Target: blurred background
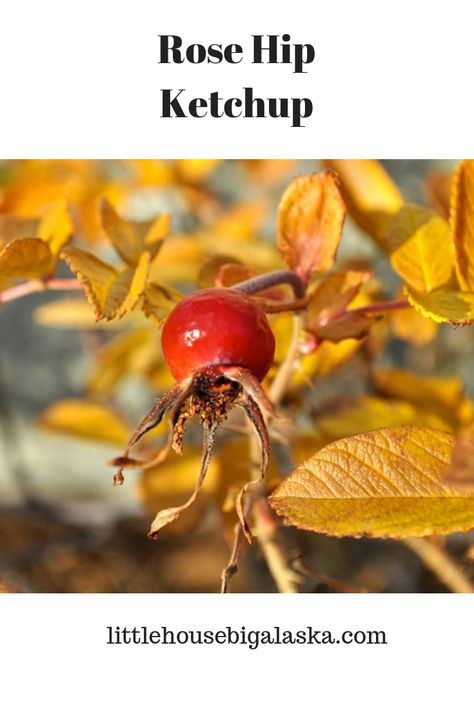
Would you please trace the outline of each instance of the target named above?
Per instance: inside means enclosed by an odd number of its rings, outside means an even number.
[[[36,293],[0,306],[0,582],[12,592],[215,592],[230,551],[216,500],[206,493],[198,510],[180,528],[163,531],[157,543],[146,538],[152,512],[160,502],[186,499],[178,480],[187,480],[199,454],[197,432],[191,431],[189,451],[183,462],[172,460],[163,487],[136,471],[128,472],[124,486],[113,489],[107,460],[119,454],[130,431],[149,408],[154,396],[172,383],[159,358],[159,338],[144,317],[138,326],[133,317],[97,327],[81,293]],[[274,249],[276,209],[283,190],[294,176],[322,169],[320,161],[5,161],[0,163],[0,214],[34,218],[51,200],[67,199],[81,246],[113,265],[118,258],[97,227],[96,200],[105,196],[130,219],[146,220],[163,211],[171,214],[172,234],[156,261],[161,284],[189,291],[207,282],[203,266],[220,253],[263,270],[280,266]],[[384,324],[375,339],[318,377],[316,390],[309,392],[301,441],[295,443],[296,459],[310,453],[311,438],[308,412],[323,412],[328,432],[335,398],[374,395],[367,373],[368,349],[372,367],[408,369],[422,376],[444,377],[461,396],[474,397],[474,336],[472,329],[443,326],[418,339],[404,336],[402,326]],[[390,592],[445,592],[441,584],[401,542],[339,539],[287,529],[282,532],[285,549],[324,578],[308,578],[302,591],[342,591],[349,589]],[[348,218],[337,263],[371,264],[385,297],[396,297],[400,281],[374,242]],[[433,203],[430,175],[450,175],[457,161],[380,161],[408,201],[426,205]],[[276,588],[256,545],[246,553],[232,590],[271,593]],[[224,433],[216,457],[221,468],[242,456],[245,444]],[[95,434],[81,424],[82,410],[73,409],[78,400],[108,408],[110,424],[98,409]],[[449,538],[450,550],[469,567],[470,534]],[[277,451],[280,473],[289,472],[294,464]],[[288,410],[298,412],[299,396],[297,389],[288,399]],[[57,275],[72,277],[64,263]],[[58,402],[66,402],[66,410],[54,409]],[[381,426],[386,415],[381,409]]]

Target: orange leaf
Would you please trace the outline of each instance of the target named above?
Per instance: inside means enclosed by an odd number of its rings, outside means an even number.
[[[30,218],[19,217],[11,214],[0,214],[0,245],[5,245],[17,239],[34,238],[37,236],[37,231],[39,223],[39,220]]]
[[[361,287],[371,276],[371,272],[355,271],[329,274],[322,280],[311,294],[307,311],[307,327],[309,331],[316,327],[323,326],[333,319],[343,314],[359,292]]]
[[[50,249],[47,243],[40,239],[32,238],[26,238],[24,239],[17,239],[7,244],[0,253],[0,285],[3,287],[7,286],[12,280],[19,279],[40,279],[50,275],[54,267],[54,260]]]
[[[470,491],[474,491],[474,424],[471,424],[462,431],[455,443],[450,464],[444,474],[444,479],[450,484],[461,490],[466,489]]]
[[[356,313],[349,311],[341,316],[330,321],[324,325],[315,324],[311,328],[307,326],[307,329],[320,340],[328,340],[336,343],[346,339],[361,339],[367,336],[371,327],[376,321],[378,317],[371,317],[367,315]]]
[[[351,216],[360,227],[378,241],[382,239],[391,216],[395,214],[403,204],[403,198],[397,186],[379,162],[375,160],[327,160],[323,161],[336,172],[339,178],[341,191]]]
[[[277,246],[283,258],[289,267],[297,272],[303,280],[308,281],[312,273],[328,271],[333,265],[340,240],[346,212],[345,205],[340,193],[336,176],[331,171],[327,170],[322,173],[299,177],[292,181],[284,193],[279,204],[277,222]]]
[[[454,175],[451,195],[450,218],[450,225],[456,252],[456,267],[458,279],[464,291],[474,292],[474,160],[464,160],[459,165]]]
[[[444,220],[449,220],[450,202],[450,193],[452,185],[452,174],[444,172],[433,172],[427,175],[425,182],[426,190],[429,203]]]

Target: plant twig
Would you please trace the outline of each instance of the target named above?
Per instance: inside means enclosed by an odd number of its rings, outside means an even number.
[[[237,523],[234,529],[234,541],[229,561],[222,573],[221,580],[222,580],[221,593],[227,593],[229,590],[229,584],[232,577],[237,573],[243,546],[245,536],[243,528],[241,524]]]
[[[447,551],[439,547],[426,538],[408,538],[403,541],[423,562],[427,567],[431,569],[442,582],[452,591],[456,593],[474,593],[474,586],[454,559],[449,555]]]
[[[298,593],[301,581],[301,577],[290,565],[286,554],[278,538],[279,525],[268,505],[266,498],[259,498],[255,503],[254,509],[257,528],[256,535],[266,561],[269,570],[280,593]]]
[[[26,281],[0,292],[0,304],[12,301],[36,292],[41,292],[47,290],[82,290],[82,286],[78,280],[74,279],[53,279],[39,280],[34,280]]]
[[[406,300],[401,300],[397,301],[389,301],[376,303],[344,311],[343,315],[349,314],[366,315],[383,312],[402,309],[411,307],[411,304]]]
[[[293,317],[293,332],[291,342],[284,360],[281,365],[269,390],[269,397],[273,404],[278,404],[282,398],[294,374],[298,367],[300,354],[299,347],[300,334],[303,321],[302,315],[296,312]]]
[[[295,560],[293,563],[293,568],[297,571],[308,577],[313,579],[322,584],[337,591],[345,593],[366,593],[370,590],[353,585],[341,582],[329,576],[321,574],[310,568],[300,560]]]

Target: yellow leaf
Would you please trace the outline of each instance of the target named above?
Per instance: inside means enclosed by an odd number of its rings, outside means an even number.
[[[341,191],[351,216],[360,227],[378,241],[382,239],[391,216],[395,214],[403,204],[403,198],[397,186],[379,162],[375,160],[326,160],[325,163],[336,172],[339,178]]]
[[[459,377],[442,378],[433,376],[422,376],[410,371],[385,368],[381,368],[374,373],[374,384],[377,390],[391,397],[405,399],[421,405],[426,409],[435,406],[441,406],[451,414],[459,407],[463,399],[464,384]]]
[[[43,428],[53,432],[99,441],[108,442],[124,446],[129,436],[129,428],[122,418],[111,408],[93,401],[74,399],[68,399],[55,402],[46,409],[41,415],[38,424]]]
[[[316,418],[317,433],[326,443],[356,434],[383,427],[403,425],[416,425],[425,426],[446,431],[451,429],[451,423],[428,408],[424,407],[422,402],[418,405],[401,399],[387,400],[372,396],[361,395],[350,398],[345,398],[335,403],[329,412],[325,412]]]
[[[392,330],[395,336],[410,343],[414,346],[422,346],[432,341],[436,335],[438,330],[438,325],[431,319],[424,317],[413,308],[402,308],[392,311],[389,315],[390,322]]]
[[[348,338],[336,343],[326,340],[321,344],[315,352],[309,355],[305,356],[302,360],[300,368],[295,374],[291,382],[292,386],[299,386],[307,384],[308,380],[314,380],[318,378],[327,376],[336,370],[353,357],[356,352],[359,348],[362,341],[351,338]]]
[[[59,200],[45,213],[40,222],[38,230],[38,237],[48,243],[53,256],[57,257],[62,248],[71,240],[73,233],[73,226],[72,221],[68,212],[65,200]]]
[[[211,232],[216,236],[228,240],[241,241],[246,241],[254,237],[261,225],[267,213],[267,203],[262,200],[256,200],[247,202],[237,203],[227,210],[213,223]]]
[[[152,261],[160,249],[164,239],[169,232],[170,226],[170,218],[168,214],[158,215],[154,220],[143,222],[138,222],[126,220],[119,216],[113,206],[104,199],[101,204],[101,213],[103,228],[107,236],[125,262],[132,266],[137,264],[144,250],[148,250]]]
[[[447,284],[451,277],[454,265],[454,252],[447,222],[430,211],[416,205],[405,205],[394,217],[383,240],[390,255],[390,259],[394,269],[407,284],[417,291],[429,293]]]
[[[98,395],[109,395],[124,376],[132,375],[143,375],[156,364],[160,357],[159,341],[156,332],[151,328],[140,328],[131,330],[116,336],[102,347],[89,374],[87,382],[87,388],[89,392]]]
[[[40,279],[49,276],[54,266],[52,254],[48,245],[40,239],[32,238],[26,238],[24,239],[18,239],[8,243],[0,253],[0,285],[7,286],[12,280],[19,279]]]
[[[363,536],[398,538],[448,533],[468,530],[474,526],[474,496],[460,494],[442,481],[442,473],[450,460],[453,443],[453,435],[433,429],[411,426],[395,426],[360,434],[329,444],[297,468],[277,489],[270,500],[275,511],[284,517],[286,523],[305,529],[336,536]]]
[[[419,292],[413,289],[407,288],[406,293],[409,302],[422,316],[429,318],[438,323],[445,323],[449,322],[455,325],[463,326],[471,324],[474,320],[474,292],[464,292],[440,290],[427,294]]]
[[[340,240],[345,217],[346,209],[338,187],[337,179],[330,170],[321,173],[297,178],[291,182],[281,198],[278,210],[277,225],[277,245],[280,253],[288,266],[299,274],[303,280],[307,281],[313,272],[326,272],[333,266]]]
[[[130,283],[127,278],[124,282],[127,289],[125,297],[118,308],[115,314],[119,319],[128,313],[131,312],[139,300],[144,294],[146,289],[151,257],[149,251],[144,251],[139,258],[135,269],[132,269]]]
[[[66,247],[61,254],[70,268],[84,287],[86,295],[93,308],[97,321],[104,318],[109,320],[117,316],[121,317],[134,308],[139,299],[143,294],[147,280],[150,262],[150,256],[148,252],[143,252],[136,267],[127,267],[121,271],[118,271],[90,253],[74,247]]]
[[[40,325],[50,327],[78,329],[93,329],[100,328],[113,329],[123,327],[125,321],[103,321],[97,322],[92,311],[89,303],[83,298],[67,298],[45,303],[34,309],[33,316],[35,322]]]
[[[216,168],[221,161],[216,159],[181,159],[174,162],[180,178],[188,182],[194,183],[198,183],[206,181]]]
[[[170,312],[183,296],[181,292],[171,287],[160,286],[158,283],[150,283],[146,288],[143,301],[143,313],[159,328]]]

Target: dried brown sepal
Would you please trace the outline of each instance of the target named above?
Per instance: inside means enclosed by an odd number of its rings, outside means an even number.
[[[241,399],[239,403],[244,410],[252,424],[260,442],[261,448],[260,473],[259,478],[245,484],[240,490],[236,500],[236,511],[245,536],[250,544],[252,543],[252,535],[246,517],[244,506],[244,498],[249,489],[256,486],[264,481],[268,464],[270,449],[270,444],[268,432],[261,410],[257,403],[246,393]]]
[[[193,493],[183,505],[169,508],[159,511],[152,523],[148,536],[151,539],[156,540],[159,532],[163,528],[178,519],[180,515],[194,503],[200,492],[207,472],[214,445],[215,434],[217,427],[217,423],[208,424],[204,422],[203,450],[200,473]]]

